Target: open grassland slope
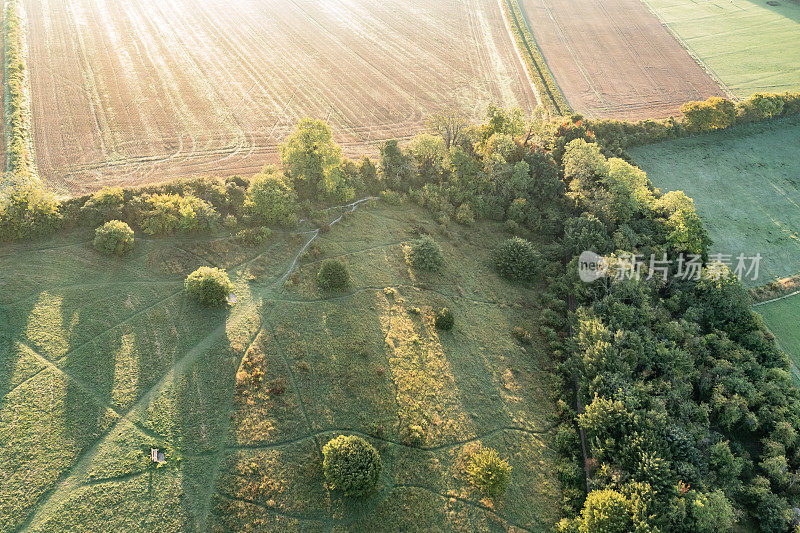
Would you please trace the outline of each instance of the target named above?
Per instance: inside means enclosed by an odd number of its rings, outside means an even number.
[[[756,92],[780,92],[800,90],[800,4],[795,0],[778,0],[773,2],[746,0],[647,0],[646,2],[666,25],[677,35],[679,39],[711,69],[737,97],[746,97]]]
[[[792,362],[792,376],[796,385],[800,386],[800,331],[797,326],[800,321],[800,294],[791,296],[757,306],[757,310],[763,317],[770,330],[775,336],[781,348],[789,354]]]
[[[746,282],[750,287],[800,273],[800,165],[797,158],[797,148],[800,137],[800,122],[793,117],[767,123],[735,126],[723,132],[675,140],[631,149],[631,154],[655,185],[664,190],[682,190],[693,199],[714,243],[712,250],[725,254],[753,256],[759,252],[763,257],[759,280]]]
[[[315,2],[310,0],[169,1],[26,0],[30,21],[30,64],[39,172],[52,188],[71,193],[97,190],[105,185],[146,183],[206,173],[251,175],[276,156],[278,145],[301,117],[310,116],[328,121],[349,156],[376,152],[377,141],[410,136],[424,130],[426,115],[454,107],[475,119],[491,103],[532,110],[537,103],[497,0],[443,1],[407,0],[389,3],[373,0]]]
[[[712,96],[722,96],[723,92],[639,0],[519,0],[535,39],[567,100],[576,111],[594,118],[613,118],[627,120],[650,118],[665,118],[679,115],[681,105],[690,100],[702,100]]]
[[[229,237],[140,239],[132,255],[119,261],[92,251],[87,233],[75,232],[51,241],[6,246],[0,250],[0,466],[0,530],[165,531],[287,530],[330,531],[428,528],[433,529],[550,531],[558,519],[561,494],[551,442],[555,418],[548,370],[550,362],[539,339],[524,348],[511,335],[516,326],[536,331],[538,292],[512,286],[492,273],[487,253],[504,235],[493,223],[442,231],[424,211],[408,204],[361,206],[309,245],[289,277],[284,276],[312,234],[277,232],[259,247],[248,247]],[[378,448],[384,465],[377,492],[360,501],[344,499],[325,488],[320,447],[336,434],[360,434]],[[512,484],[504,497],[486,501],[466,483],[465,459],[482,444],[496,449],[512,464]],[[239,301],[226,310],[201,310],[183,295],[183,277],[202,264],[227,268]],[[446,264],[440,273],[419,275],[406,261],[408,242],[426,230],[441,244]],[[314,283],[322,259],[338,258],[350,271],[351,285],[337,294],[321,294]],[[445,305],[455,312],[455,328],[445,333],[433,327],[433,315]],[[154,445],[167,451],[167,462],[156,469],[150,462],[149,449]]]

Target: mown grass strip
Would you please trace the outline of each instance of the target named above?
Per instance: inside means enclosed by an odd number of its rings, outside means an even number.
[[[547,65],[536,42],[531,33],[517,0],[501,0],[502,13],[507,19],[528,71],[540,97],[542,104],[551,116],[564,116],[570,114],[572,110],[563,95]]]
[[[34,155],[29,80],[27,67],[26,20],[25,10],[20,0],[6,0],[4,8],[4,93],[6,160],[6,171],[12,174],[11,179],[16,183],[26,183],[32,180],[38,181]]]

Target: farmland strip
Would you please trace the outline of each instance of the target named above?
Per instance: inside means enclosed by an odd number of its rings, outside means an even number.
[[[35,163],[30,103],[30,91],[27,64],[27,51],[25,31],[26,17],[24,8],[20,0],[6,0],[4,7],[4,100],[6,143],[6,170],[12,174],[11,183],[3,183],[3,185],[10,185],[38,180]]]
[[[504,15],[508,21],[515,41],[521,51],[531,78],[542,103],[549,114],[556,116],[563,116],[570,113],[571,109],[560,90],[541,53],[527,25],[517,0],[502,0],[501,7]]]

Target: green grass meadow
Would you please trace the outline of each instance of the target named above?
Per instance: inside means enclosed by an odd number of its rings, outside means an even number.
[[[746,285],[754,286],[800,273],[800,121],[794,118],[734,127],[719,133],[679,139],[657,144],[633,148],[628,151],[655,185],[664,191],[681,190],[694,199],[696,207],[714,242],[712,251],[727,254],[752,256],[759,252],[763,256],[758,281],[746,280]]]
[[[763,0],[647,0],[646,2],[669,27],[728,87],[737,97],[747,97],[756,92],[775,92],[800,91],[800,4],[794,0],[778,0],[776,6],[770,6]]]
[[[277,232],[263,245],[248,247],[229,237],[140,239],[129,258],[111,259],[92,251],[90,233],[69,233],[50,240],[0,247],[0,517],[0,531],[356,531],[432,529],[444,531],[551,531],[560,516],[561,494],[551,442],[555,415],[544,340],[522,347],[511,334],[516,325],[535,331],[538,293],[500,280],[489,267],[488,252],[505,236],[499,224],[441,228],[416,206],[374,204],[360,208],[313,242],[285,283],[280,281],[310,235]],[[384,468],[376,494],[360,500],[345,499],[325,487],[321,465],[321,446],[337,434],[360,434],[381,452]],[[496,448],[512,465],[512,483],[506,495],[494,501],[483,498],[467,484],[463,471],[468,455],[482,444]],[[202,310],[183,294],[183,278],[202,264],[227,268],[239,302],[223,310]],[[420,275],[405,262],[408,243],[423,230],[440,242],[447,262],[442,273]],[[352,286],[339,295],[319,294],[314,281],[321,260],[334,257],[348,265]],[[457,316],[454,330],[443,334],[433,326],[434,314],[445,305]],[[154,467],[148,457],[151,445],[167,450],[167,463]]]
[[[780,300],[760,305],[756,309],[763,317],[771,332],[775,335],[779,345],[790,357],[792,361],[792,375],[796,384],[800,387],[800,329],[798,325],[800,321],[800,295],[795,295]]]

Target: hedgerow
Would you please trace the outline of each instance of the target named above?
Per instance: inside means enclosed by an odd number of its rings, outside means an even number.
[[[39,183],[35,162],[32,128],[30,100],[30,91],[27,64],[26,23],[26,14],[21,0],[9,0],[5,6],[4,32],[5,54],[5,126],[7,170],[12,176],[12,185]]]
[[[551,73],[533,37],[530,32],[517,0],[502,0],[501,5],[503,13],[507,20],[532,80],[542,101],[544,108],[553,116],[564,116],[570,113],[571,109]]]

